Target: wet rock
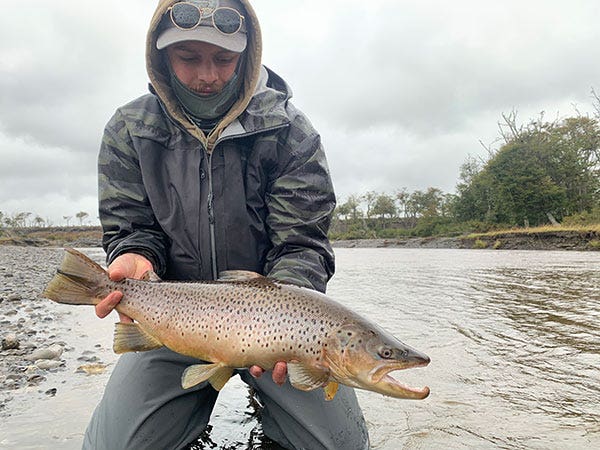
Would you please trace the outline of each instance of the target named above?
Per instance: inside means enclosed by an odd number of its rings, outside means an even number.
[[[12,294],[7,297],[7,299],[8,301],[13,302],[21,301],[22,299],[21,295],[17,294]]]
[[[20,342],[16,335],[14,334],[8,334],[3,338],[1,342],[1,346],[2,350],[18,349],[20,346]]]
[[[43,370],[50,370],[55,369],[64,365],[64,361],[50,360],[46,360],[42,359],[35,362],[35,367],[36,367]]]
[[[94,355],[92,356],[83,355],[76,359],[78,360],[78,361],[90,363],[98,362],[100,359],[100,358]]]
[[[30,361],[34,361],[42,359],[49,360],[54,360],[59,359],[63,352],[63,347],[59,345],[53,345],[48,347],[35,350],[32,354],[25,358]]]
[[[57,392],[57,388],[50,388],[52,389],[48,389],[45,393],[47,395],[53,397],[55,396]]]
[[[35,374],[27,378],[28,385],[31,386],[37,385],[46,380],[47,379],[43,376],[38,374]]]

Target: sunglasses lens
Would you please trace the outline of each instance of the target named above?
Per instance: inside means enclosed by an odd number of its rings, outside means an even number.
[[[220,31],[225,34],[233,34],[240,30],[242,22],[242,18],[236,10],[228,8],[219,8],[214,11],[213,16],[214,24],[216,28]]]
[[[200,10],[193,5],[186,3],[178,3],[173,5],[171,13],[173,22],[179,27],[184,29],[188,29],[193,28],[199,24],[201,17]]]

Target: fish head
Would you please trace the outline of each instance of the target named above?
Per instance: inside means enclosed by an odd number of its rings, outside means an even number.
[[[429,387],[419,389],[410,387],[400,382],[389,374],[394,371],[421,366],[426,366],[430,361],[429,357],[407,345],[383,330],[372,324],[365,325],[357,324],[349,324],[342,327],[332,334],[328,342],[326,357],[329,364],[332,377],[344,384],[398,398],[413,399],[425,399],[429,394]]]

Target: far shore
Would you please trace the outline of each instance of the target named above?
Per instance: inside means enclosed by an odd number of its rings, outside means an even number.
[[[365,239],[347,240],[333,240],[332,244],[334,248],[419,248],[464,249],[525,250],[555,250],[600,251],[600,230],[596,225],[588,228],[557,228],[549,227],[500,231],[496,232],[449,237],[445,236]],[[101,247],[102,232],[100,227],[82,226],[74,227],[0,229],[0,245],[40,247],[71,247],[86,248]]]

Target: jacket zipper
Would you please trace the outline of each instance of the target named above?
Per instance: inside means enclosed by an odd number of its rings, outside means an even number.
[[[218,271],[216,245],[215,219],[214,206],[214,195],[212,169],[212,158],[217,145],[222,142],[227,140],[250,136],[284,127],[289,125],[289,123],[281,124],[280,125],[267,128],[254,132],[229,136],[217,140],[214,145],[211,152],[209,152],[205,149],[203,149],[207,155],[208,175],[208,193],[207,204],[209,224],[211,259],[211,269],[213,280],[217,280],[219,275]]]
[[[214,202],[213,178],[212,175],[212,162],[213,152],[207,153],[208,169],[208,193],[207,204],[209,224],[210,243],[211,255],[211,268],[213,280],[218,280],[218,273],[216,249],[215,225]]]

